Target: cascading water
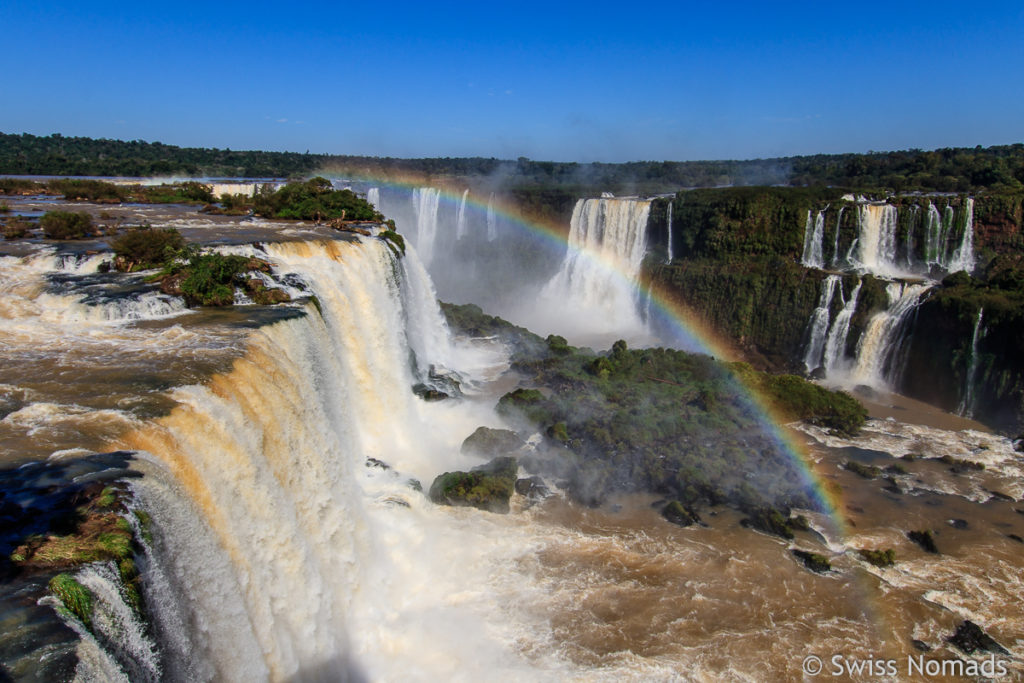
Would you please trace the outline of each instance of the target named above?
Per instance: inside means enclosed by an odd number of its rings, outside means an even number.
[[[887,275],[896,275],[900,274],[896,266],[897,244],[896,233],[898,213],[896,207],[886,204],[860,204],[858,208],[858,222],[859,226],[858,247],[855,266],[874,274]]]
[[[637,283],[646,246],[646,228],[650,205],[650,201],[631,199],[602,199],[578,199],[572,215],[567,253],[559,271],[544,287],[541,296],[551,302],[553,310],[557,310],[558,319],[543,326],[562,325],[562,329],[598,335],[626,331],[644,335],[646,329],[639,311]]]
[[[946,268],[951,273],[961,271],[972,272],[975,267],[975,259],[973,249],[973,210],[974,202],[973,198],[967,198],[966,202],[963,233],[960,244],[954,252]]]
[[[851,319],[856,309],[859,293],[863,282],[859,279],[857,285],[851,293],[849,299],[844,301],[844,306],[838,314],[829,331],[825,344],[822,362],[827,374],[833,374],[843,366]],[[840,287],[840,295],[842,298],[842,291]]]
[[[965,378],[963,396],[957,410],[958,415],[969,417],[973,417],[975,398],[975,387],[977,379],[978,365],[978,342],[984,334],[984,330],[982,326],[983,314],[983,309],[979,308],[977,317],[972,336],[967,374]]]
[[[839,245],[840,229],[842,221],[842,216],[846,206],[842,206],[839,208],[834,235],[833,255],[832,257],[831,264],[834,268],[839,262]]]
[[[865,384],[881,389],[888,388],[890,383],[889,371],[892,367],[891,361],[898,353],[904,337],[905,324],[910,313],[919,305],[921,296],[929,289],[929,285],[911,285],[895,282],[887,286],[889,307],[873,316],[859,341],[856,354],[856,362],[851,372],[850,379],[854,384]]]
[[[809,321],[809,342],[804,358],[805,369],[809,372],[821,366],[829,327],[831,305],[837,286],[840,282],[840,277],[836,275],[829,275],[822,283],[822,291],[817,308],[813,312]]]
[[[416,221],[416,245],[425,264],[429,266],[432,260],[438,232],[438,215],[440,196],[440,189],[426,187],[413,190],[412,199]]]
[[[381,210],[380,197],[380,191],[378,187],[372,187],[367,190],[367,202],[374,206],[378,211]]]
[[[497,221],[494,206],[494,200],[495,196],[493,192],[490,194],[486,214],[487,240],[492,243],[497,237]]]
[[[673,242],[672,230],[673,214],[673,202],[670,201],[667,209],[667,263],[671,263],[674,259]]]
[[[463,192],[457,213],[456,230],[456,239],[462,239],[466,233],[466,204],[469,190],[467,189]]]
[[[824,223],[826,208],[819,211],[813,218],[810,209],[807,214],[802,262],[805,267],[820,269],[824,267],[823,245],[824,237]]]
[[[180,679],[256,680],[260,679],[397,680],[417,671],[423,679],[438,680],[464,675],[513,677],[522,664],[512,649],[514,623],[488,618],[502,601],[499,585],[486,585],[512,559],[502,553],[509,530],[433,506],[407,486],[410,477],[425,481],[460,464],[459,442],[490,410],[471,413],[417,400],[409,389],[414,380],[410,351],[418,367],[430,363],[425,346],[408,345],[426,335],[441,345],[447,337],[428,292],[412,297],[422,270],[410,251],[405,269],[382,241],[267,243],[267,253],[279,269],[296,273],[310,283],[321,310],[261,328],[251,335],[245,356],[206,386],[183,387],[172,392],[178,405],[170,415],[121,438],[118,443],[144,453],[147,476],[134,484],[138,498],[161,521],[154,554],[166,577],[152,596],[158,632],[175,632],[166,645],[169,676]],[[469,575],[476,577],[478,593],[467,593]],[[367,466],[376,460],[388,463],[390,470]],[[520,538],[508,550],[521,552]]]

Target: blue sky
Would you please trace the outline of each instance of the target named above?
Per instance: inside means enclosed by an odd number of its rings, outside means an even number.
[[[1024,3],[626,2],[328,3],[46,3],[5,0],[0,9],[6,67],[0,89],[0,131],[151,140],[180,145],[394,156],[482,156],[584,161],[727,159],[916,148],[1005,144],[1024,140]]]

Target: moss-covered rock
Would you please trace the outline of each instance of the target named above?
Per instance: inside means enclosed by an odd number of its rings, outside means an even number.
[[[482,466],[476,467],[468,472],[457,471],[444,473],[436,478],[430,488],[428,496],[433,503],[458,506],[469,506],[492,512],[505,513],[509,512],[509,501],[515,488],[518,467],[516,459],[511,457],[499,457]]]
[[[519,450],[525,443],[516,433],[510,430],[489,428],[481,425],[472,434],[463,441],[461,448],[461,452],[466,455],[490,458],[507,455]]]
[[[861,558],[871,564],[881,568],[892,566],[895,562],[895,552],[892,548],[883,550],[875,549],[859,549],[858,553]]]
[[[87,628],[91,630],[94,598],[91,592],[69,574],[63,572],[53,577],[50,581],[48,587],[68,611],[72,614]]]
[[[1009,655],[1008,651],[976,624],[969,620],[964,620],[957,628],[954,634],[946,638],[946,641],[952,644],[969,656],[979,650],[1002,655]]]
[[[908,532],[908,538],[928,553],[939,554],[939,551],[935,542],[933,534],[931,530],[913,530]]]
[[[820,554],[798,549],[791,549],[791,553],[807,568],[817,573],[824,573],[831,570],[831,565],[828,558]]]
[[[701,522],[699,515],[691,509],[686,508],[680,501],[670,501],[661,510],[661,515],[668,521],[679,526],[688,527]]]

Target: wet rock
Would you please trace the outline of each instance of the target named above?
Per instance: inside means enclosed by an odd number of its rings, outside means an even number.
[[[901,489],[899,485],[893,477],[885,477],[885,483],[883,489],[892,493],[899,494],[903,494],[903,490]]]
[[[668,521],[679,526],[686,527],[701,523],[700,518],[695,511],[686,507],[679,501],[671,501],[661,509],[661,515]]]
[[[827,372],[823,366],[820,366],[809,373],[808,377],[812,380],[823,380],[827,377]]]
[[[882,470],[875,466],[870,466],[861,464],[855,461],[848,461],[842,466],[847,470],[863,478],[870,479],[874,479],[882,475]]]
[[[536,501],[542,500],[550,496],[551,492],[545,484],[542,478],[538,476],[532,476],[528,478],[518,479],[515,484],[515,492],[531,500]]]
[[[366,457],[365,467],[372,467],[379,468],[385,470],[390,470],[391,466],[384,462],[378,459],[371,457]]]
[[[509,509],[509,501],[515,488],[518,466],[515,458],[507,457],[499,457],[482,466],[476,467],[468,472],[457,471],[444,473],[436,478],[430,487],[429,498],[433,503],[457,506],[469,506],[496,513],[507,513]]]
[[[406,483],[408,487],[417,492],[422,492],[422,485],[419,480],[414,478],[410,478]]]
[[[915,639],[911,641],[913,647],[917,650],[921,652],[929,652],[933,649],[928,644],[920,640]]]
[[[969,528],[969,525],[967,521],[963,519],[952,519],[947,521],[954,529],[965,530]]]
[[[976,624],[969,620],[965,620],[957,628],[954,634],[946,638],[946,641],[955,646],[963,652],[969,655],[979,650],[1005,655],[1010,653]]]
[[[412,388],[413,392],[422,399],[429,402],[445,400],[451,398],[448,394],[426,385],[422,383],[417,383]]]
[[[1007,534],[1007,537],[1019,543],[1024,544],[1024,538],[1016,534]]]
[[[791,549],[791,553],[799,560],[803,563],[805,567],[817,573],[824,573],[831,570],[831,565],[829,561],[825,556],[815,553],[798,549]]]
[[[182,284],[187,277],[187,273],[182,271],[177,273],[165,276],[160,281],[160,290],[165,294],[175,296],[183,296]]]
[[[1008,502],[1016,502],[1014,498],[1004,493],[998,491],[988,490],[988,492],[992,497],[992,499],[997,500]]]
[[[857,551],[860,557],[871,564],[881,568],[892,566],[895,562],[895,552],[892,548],[883,550],[873,549],[861,549]]]
[[[935,543],[933,534],[931,530],[915,530],[907,532],[908,538],[927,552],[939,555],[939,551]]]
[[[770,508],[759,508],[747,511],[748,517],[740,521],[741,525],[746,528],[750,528],[781,537],[788,540],[794,538],[794,530],[793,521],[781,512]]]
[[[461,453],[472,456],[478,456],[490,458],[507,455],[520,449],[526,443],[512,430],[490,428],[482,426],[476,429],[472,434],[463,441],[461,448]]]

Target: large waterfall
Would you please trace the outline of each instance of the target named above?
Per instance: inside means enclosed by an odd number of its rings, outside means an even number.
[[[376,187],[370,187],[367,191],[367,201],[371,204],[379,211],[381,210],[380,190]]]
[[[667,210],[667,263],[672,263],[674,257],[672,230],[673,216],[673,202],[670,201]]]
[[[467,230],[466,219],[466,204],[469,192],[467,188],[463,193],[461,199],[458,209],[456,223],[456,239],[462,239],[465,235]]]
[[[859,279],[857,284],[851,293],[849,299],[843,299],[844,303],[843,307],[834,320],[828,334],[823,351],[822,364],[825,368],[826,372],[831,374],[841,367],[846,347],[852,317],[856,310],[859,293],[863,283]],[[842,292],[840,288],[840,296]]]
[[[858,221],[860,232],[858,239],[857,265],[872,273],[883,275],[896,275],[900,272],[896,265],[897,243],[896,233],[897,223],[897,208],[887,204],[860,204],[858,208]]]
[[[435,242],[438,235],[438,214],[440,198],[440,191],[436,188],[425,187],[414,189],[412,197],[416,225],[415,236],[415,241],[424,263],[429,266],[433,258]]]
[[[567,253],[558,272],[543,289],[542,296],[552,304],[551,309],[558,312],[559,321],[550,321],[542,327],[557,328],[559,324],[572,331],[596,335],[624,333],[645,334],[645,328],[639,308],[637,283],[646,246],[646,230],[650,202],[645,200],[600,198],[578,200],[572,215]]]
[[[495,194],[492,192],[489,197],[486,213],[487,239],[488,241],[493,242],[497,237],[497,221],[494,206]]]
[[[929,289],[928,285],[908,285],[896,282],[886,286],[889,302],[888,308],[875,314],[870,320],[858,343],[855,364],[851,372],[851,381],[857,384],[864,384],[879,388],[889,388],[892,383],[893,360],[901,347],[908,317],[920,302],[921,295]]]
[[[436,473],[459,466],[458,442],[486,417],[469,403],[451,407],[422,402],[410,392],[416,368],[437,360],[421,353],[443,353],[448,337],[429,291],[413,297],[422,268],[413,261],[403,269],[384,242],[369,240],[356,243],[330,241],[265,245],[276,267],[308,281],[322,311],[260,328],[251,336],[245,356],[207,385],[179,388],[172,394],[178,405],[170,415],[120,438],[120,445],[149,455],[148,476],[135,484],[138,496],[160,522],[160,535],[153,550],[162,577],[151,585],[158,629],[166,646],[171,678],[217,680],[398,680],[417,670],[423,680],[447,679],[455,675],[498,675],[522,666],[511,650],[513,622],[485,617],[501,611],[501,591],[493,582],[495,568],[507,560],[501,536],[511,533],[492,524],[466,523],[414,493],[407,482],[414,478],[427,484]]]
[[[983,315],[983,309],[979,308],[972,335],[967,373],[965,378],[963,396],[957,410],[958,415],[969,417],[973,416],[976,393],[975,388],[979,363],[978,354],[978,344],[984,333],[982,325]]]

